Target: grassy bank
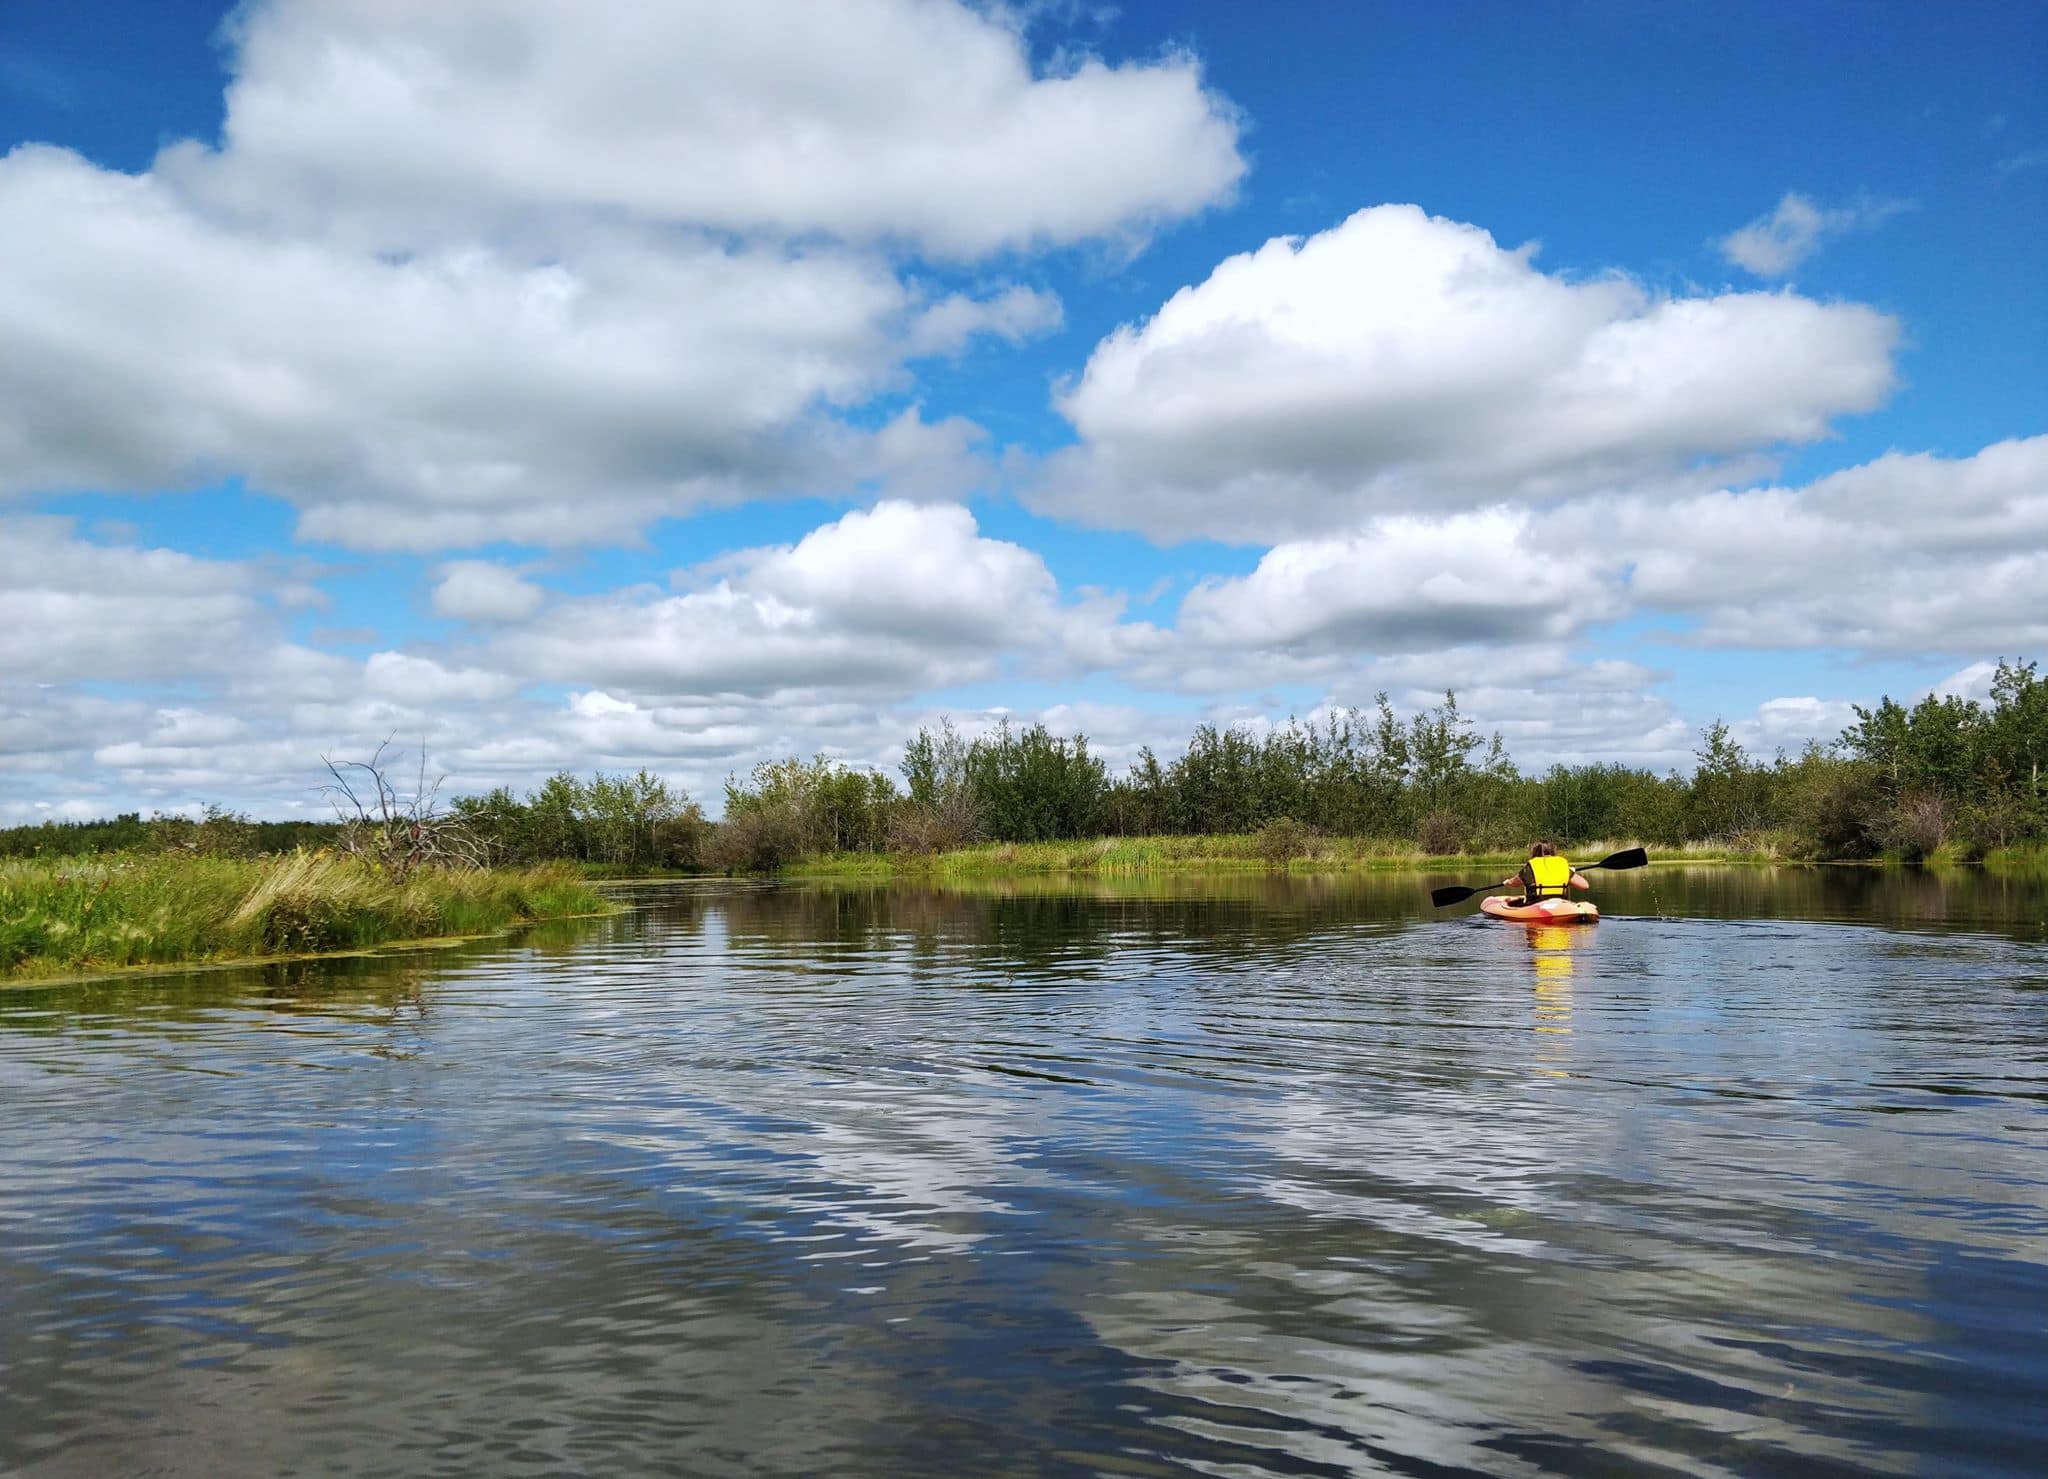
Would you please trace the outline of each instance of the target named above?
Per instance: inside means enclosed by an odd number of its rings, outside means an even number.
[[[2048,840],[1994,849],[1984,855],[1983,864],[1993,871],[2015,873],[2028,873],[2048,875]]]
[[[1271,833],[1116,838],[1019,844],[985,844],[930,853],[847,853],[813,856],[782,869],[784,876],[830,878],[964,878],[1021,874],[1066,874],[1110,876],[1179,871],[1247,872],[1271,870],[1309,873],[1424,869],[1440,871],[1512,870],[1523,862],[1523,853],[1428,854],[1402,843],[1367,839],[1276,836]],[[1780,862],[1775,851],[1699,844],[1656,849],[1658,860],[1702,862]],[[1570,856],[1590,862],[1634,843],[1596,842],[1573,846]]]
[[[352,861],[321,853],[297,852],[267,859],[214,859],[177,855],[118,855],[104,858],[0,861],[0,979],[37,977],[152,964],[212,961],[345,950],[397,941],[488,933],[515,923],[603,911],[607,907],[596,890],[565,867],[420,873],[398,884]]]

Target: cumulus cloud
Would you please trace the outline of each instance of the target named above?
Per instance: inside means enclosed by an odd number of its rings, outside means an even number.
[[[597,211],[747,234],[909,242],[927,253],[970,258],[1001,249],[1136,233],[1228,198],[1245,169],[1231,105],[1204,88],[1198,64],[1185,54],[1117,65],[1084,56],[1051,73],[1033,68],[1024,34],[1000,12],[947,0],[747,0],[687,0],[655,6],[619,0],[564,6],[542,0],[266,0],[241,14],[221,155],[188,145],[167,162],[195,188],[238,208],[350,233],[379,246],[417,246],[424,231],[460,236],[534,210]]]
[[[438,606],[474,625],[449,640],[346,657],[284,640],[260,589],[260,567],[83,540],[65,519],[0,520],[0,815],[45,816],[43,805],[75,802],[96,814],[129,807],[183,809],[216,800],[275,815],[317,809],[320,756],[362,757],[390,737],[411,757],[416,745],[454,790],[530,785],[553,769],[650,765],[698,792],[764,758],[823,750],[859,761],[887,761],[933,688],[998,675],[1066,677],[1122,662],[1130,644],[1160,638],[1148,625],[1125,622],[1113,597],[1064,594],[1036,552],[983,535],[964,507],[887,501],[828,522],[796,542],[739,552],[678,575],[673,590],[634,588],[596,597],[554,598],[500,566],[460,561],[439,571]],[[117,696],[84,690],[88,678],[119,683]]]
[[[1730,737],[1755,756],[1768,758],[1780,750],[1795,753],[1813,741],[1830,746],[1855,719],[1853,700],[1827,699],[1807,695],[1775,697],[1761,702],[1753,713],[1729,723]]]
[[[523,263],[477,247],[392,260],[238,231],[198,213],[154,177],[114,175],[58,149],[22,148],[0,162],[0,235],[17,244],[0,287],[0,330],[17,350],[0,363],[0,491],[179,486],[234,472],[301,505],[305,534],[362,548],[428,547],[500,540],[577,544],[625,537],[652,516],[782,490],[831,492],[933,460],[958,477],[963,432],[904,413],[884,437],[851,429],[820,409],[861,404],[894,385],[921,309],[914,294],[881,263],[840,253],[737,248],[703,240],[584,236],[572,262]]]
[[[515,621],[532,614],[545,599],[545,591],[505,567],[486,561],[456,561],[444,566],[431,594],[431,606],[437,614],[468,622],[483,624]]]
[[[1269,551],[1246,577],[1205,580],[1181,604],[1179,630],[1193,642],[1299,654],[1320,649],[1392,652],[1486,642],[1511,644],[1566,638],[1588,621],[1616,612],[1617,598],[1591,545],[1552,540],[1540,520],[1526,511],[1495,508],[1435,519],[1407,516],[1379,519],[1358,533],[1285,543]]]
[[[1890,655],[2040,650],[2048,637],[2048,436],[1999,442],[1967,458],[1895,453],[1830,475],[1803,487],[1723,491],[1670,502],[1620,500],[1599,511],[1617,553],[1633,561],[1629,592],[1642,605],[1698,618],[1693,640],[1706,645],[1771,648],[1839,648]]]
[[[232,475],[298,506],[302,536],[364,549],[445,549],[495,542],[584,544],[628,539],[653,519],[770,495],[962,497],[988,478],[979,428],[888,404],[909,388],[908,360],[958,353],[980,335],[1014,343],[1058,325],[1061,304],[1046,291],[996,279],[969,293],[907,276],[896,249],[974,257],[1002,248],[1110,237],[1123,240],[1224,197],[1243,168],[1232,118],[1186,57],[1035,72],[1017,28],[952,0],[672,5],[270,0],[240,11],[222,142],[174,144],[139,176],[107,171],[56,147],[22,146],[0,161],[0,236],[12,245],[0,299],[0,493],[193,487]]]
[[[1148,687],[1196,693],[1252,692],[1275,683],[1325,683],[1357,690],[1474,687],[1512,692],[1570,671],[1577,692],[1597,669],[1566,658],[1598,624],[1633,614],[1675,618],[1681,626],[1659,640],[1702,646],[1847,651],[1893,659],[2041,649],[2048,631],[2048,437],[1998,443],[1966,458],[1894,453],[1799,486],[1727,490],[1676,498],[1634,495],[1586,501],[1559,513],[1519,507],[1374,519],[1353,532],[1279,543],[1245,576],[1207,578],[1188,591],[1173,629],[1123,643],[1121,672]],[[1801,729],[1790,698],[1751,721],[1756,742],[1787,743],[1838,730],[1839,705]],[[1642,689],[1652,681],[1641,669],[1621,664],[1618,687]],[[1955,681],[1983,680],[1979,669],[1966,669]]]
[[[1485,231],[1403,206],[1376,206],[1308,239],[1279,239],[1222,263],[1203,283],[1179,291],[1147,322],[1122,328],[1103,340],[1057,402],[1082,442],[1050,462],[1027,496],[1045,512],[1168,538],[1202,535],[1258,542],[1337,529],[1378,512],[1491,503],[1509,495],[1555,498],[1719,471],[1774,447],[1824,437],[1835,417],[1876,407],[1891,388],[1897,323],[1872,309],[1770,292],[1662,299],[1621,275],[1576,281],[1537,270],[1532,249],[1504,250]]]
[[[219,672],[243,660],[271,625],[261,572],[251,565],[201,559],[168,549],[101,543],[79,537],[73,520],[52,516],[0,517],[0,673],[11,679],[61,681],[166,678]]]
[[[1019,545],[982,536],[971,513],[959,506],[885,501],[871,510],[855,510],[790,545],[742,551],[685,575],[685,588],[669,595],[636,590],[559,603],[499,642],[499,662],[543,677],[669,700],[796,691],[904,692],[992,676],[1006,654],[1061,654],[1071,638],[1079,650],[1100,642],[1099,629],[1116,614],[1097,603],[1065,603],[1041,557]]]
[[[1903,201],[1867,201],[1844,207],[1823,208],[1798,192],[1787,192],[1770,214],[1758,218],[1719,241],[1720,250],[1727,260],[1760,277],[1780,277],[1789,273],[1819,249],[1826,239],[1852,231],[1872,227],[1909,206]]]
[[[1015,345],[1059,327],[1064,312],[1056,295],[1021,285],[1013,285],[988,299],[977,299],[965,294],[953,294],[927,307],[915,320],[907,346],[913,354],[955,354],[977,335],[992,335]]]
[[[1992,696],[1992,687],[1997,668],[1997,662],[1981,660],[1965,666],[1933,685],[1927,692],[1933,696],[1943,698],[1951,697],[1989,704]]]
[[[1898,453],[1804,486],[1586,503],[1560,517],[1519,508],[1377,518],[1346,534],[1283,542],[1243,576],[1205,580],[1188,593],[1172,629],[1127,619],[1115,596],[1063,590],[1035,550],[986,535],[964,507],[889,501],[833,519],[792,543],[742,551],[677,574],[672,584],[569,599],[544,593],[502,567],[462,561],[437,573],[473,625],[448,640],[348,657],[280,640],[263,567],[86,539],[61,518],[10,518],[0,533],[0,815],[228,802],[275,815],[312,807],[320,754],[361,755],[394,734],[460,790],[531,785],[550,770],[650,766],[700,794],[763,758],[822,751],[885,766],[950,685],[1027,677],[1067,686],[1101,672],[1132,696],[1018,713],[1088,730],[1119,767],[1144,743],[1171,753],[1197,719],[1273,723],[1291,710],[1284,688],[1310,688],[1326,704],[1363,704],[1382,688],[1409,712],[1456,688],[1463,710],[1528,766],[1596,758],[1685,767],[1697,727],[1661,689],[1670,676],[1626,659],[1587,660],[1588,624],[1631,613],[1677,617],[1684,631],[1657,640],[1861,650],[1890,657],[2040,650],[2048,525],[2048,437],[1997,444],[1965,459]],[[1841,698],[1784,696],[1735,721],[1737,736],[1758,751],[1830,737],[1847,721]],[[1947,680],[1959,692],[1983,686],[1980,663]]]

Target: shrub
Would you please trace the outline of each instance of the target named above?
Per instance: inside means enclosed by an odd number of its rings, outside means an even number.
[[[893,851],[922,855],[951,850],[970,842],[974,833],[965,808],[943,804],[928,805],[906,800],[890,810],[885,829],[887,846]]]
[[[712,833],[703,851],[704,861],[713,868],[729,874],[739,872],[769,872],[801,858],[806,852],[804,830],[801,820],[789,806],[750,808],[728,816]]]
[[[1867,768],[1853,762],[1811,767],[1809,774],[1797,782],[1792,801],[1801,852],[1820,859],[1854,859],[1874,856],[1883,846]]]
[[[1268,821],[1255,836],[1255,850],[1269,868],[1284,869],[1292,858],[1306,854],[1314,839],[1314,832],[1302,823],[1285,816]]]
[[[1460,851],[1463,846],[1465,833],[1461,819],[1451,809],[1439,808],[1428,813],[1421,818],[1417,831],[1419,845],[1424,853],[1434,855],[1447,855]]]
[[[1908,860],[1921,860],[1939,850],[1948,840],[1950,829],[1950,812],[1947,802],[1938,794],[1920,793],[1901,798],[1890,815],[1888,828],[1890,844]]]

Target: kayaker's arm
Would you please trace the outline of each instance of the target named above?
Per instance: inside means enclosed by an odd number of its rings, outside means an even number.
[[[1569,881],[1569,886],[1583,890],[1590,890],[1590,882],[1580,873],[1574,870]]]

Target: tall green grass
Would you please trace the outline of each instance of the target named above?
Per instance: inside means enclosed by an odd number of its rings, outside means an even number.
[[[978,877],[1035,874],[1081,874],[1111,876],[1174,871],[1249,872],[1253,871],[1338,872],[1428,868],[1443,871],[1519,867],[1525,854],[1500,852],[1428,854],[1400,841],[1309,835],[1277,840],[1269,833],[1091,839],[1076,841],[979,845],[930,853],[846,853],[815,856],[782,870],[790,876],[861,879]],[[1654,850],[1659,860],[1697,862],[1774,862],[1779,856],[1767,846],[1750,849],[1696,843]],[[1589,863],[1635,843],[1607,840],[1573,845],[1571,857]]]
[[[422,871],[400,884],[351,859],[304,851],[263,859],[220,859],[173,855],[117,855],[104,858],[0,861],[0,977],[42,976],[148,964],[339,951],[398,940],[485,933],[518,922],[600,912],[607,906],[597,892],[565,866],[468,872]]]

